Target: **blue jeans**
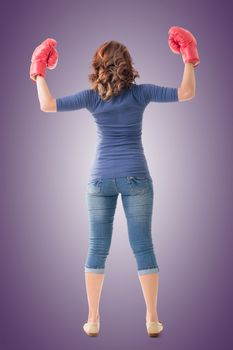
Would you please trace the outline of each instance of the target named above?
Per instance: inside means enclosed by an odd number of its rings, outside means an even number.
[[[127,221],[128,235],[131,248],[136,259],[138,273],[139,275],[159,272],[159,268],[155,256],[151,232],[151,227],[153,207],[153,198],[154,194],[153,187],[153,181],[151,177],[146,175],[136,175],[132,176],[111,178],[97,178],[89,181],[87,185],[86,202],[88,210],[89,230],[89,240],[88,251],[85,263],[85,272],[104,273],[106,259],[109,252],[112,236],[114,216],[117,202],[118,194],[121,193],[122,203]]]

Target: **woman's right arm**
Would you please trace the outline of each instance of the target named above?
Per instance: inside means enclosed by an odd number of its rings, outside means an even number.
[[[194,72],[195,68],[193,65],[193,63],[185,63],[184,66],[183,78],[181,84],[181,85],[178,89],[178,97],[179,101],[185,101],[194,98],[195,94],[196,87],[195,74]]]

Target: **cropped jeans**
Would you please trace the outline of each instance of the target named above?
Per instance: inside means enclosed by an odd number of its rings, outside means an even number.
[[[154,250],[151,232],[151,228],[153,208],[153,198],[154,194],[153,187],[153,181],[151,177],[146,175],[118,177],[112,178],[97,178],[89,181],[87,185],[86,198],[86,203],[88,211],[89,233],[89,237],[88,250],[85,263],[85,272],[92,272],[102,274],[104,273],[106,259],[109,253],[112,237],[114,216],[118,197],[121,193],[123,207],[127,222],[128,235],[131,248],[137,263],[137,271],[139,275],[154,273],[160,271],[157,262]]]

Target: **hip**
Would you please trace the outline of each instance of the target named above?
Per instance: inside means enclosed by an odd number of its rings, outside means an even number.
[[[123,195],[153,195],[154,187],[153,180],[150,174],[146,173],[147,174],[138,174],[122,176],[106,177],[97,177],[93,178],[88,181],[86,190],[88,195],[103,196],[110,196],[117,195],[120,193]]]

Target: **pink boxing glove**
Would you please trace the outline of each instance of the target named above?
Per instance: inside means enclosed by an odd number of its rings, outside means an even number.
[[[182,54],[182,58],[184,63],[193,63],[194,67],[196,67],[200,62],[200,61],[197,49],[197,42],[195,38],[192,33],[182,27],[174,26],[170,28],[168,32],[169,36],[168,41],[169,46],[172,51],[177,54]]]
[[[54,69],[56,67],[58,60],[58,53],[55,47],[56,47],[57,43],[55,39],[49,38],[48,38],[42,42],[34,51],[32,55],[31,61],[30,72],[30,77],[34,82],[36,81],[35,76],[38,75],[45,77],[46,73],[46,68],[50,69]]]

